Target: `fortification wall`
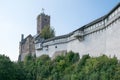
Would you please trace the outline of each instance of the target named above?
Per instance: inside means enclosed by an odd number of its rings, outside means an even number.
[[[119,18],[119,22],[113,24],[108,27],[106,31],[106,53],[104,53],[111,56],[115,56],[113,55],[118,56],[116,57],[120,59],[120,20]]]
[[[42,44],[42,48],[41,49],[39,48],[40,46],[39,47],[40,43],[39,42],[38,46],[36,44],[36,49],[38,47],[38,49],[36,51],[36,56],[41,56],[42,54],[46,54],[50,56],[50,57],[54,57],[52,56],[56,54],[54,53],[59,54],[61,52],[67,51],[67,38],[62,38],[64,39],[58,39],[54,41],[52,41],[46,42]]]
[[[87,35],[84,36],[84,40],[82,41],[80,41],[77,39],[74,40],[69,42],[67,46],[67,52],[71,51],[71,50],[75,52],[77,52],[81,55],[80,56],[87,54],[89,54],[91,56],[98,56],[104,54],[105,54],[110,57],[116,56],[120,59],[119,55],[120,56],[119,52],[120,54],[120,13],[119,13],[113,17],[107,21],[107,22],[100,26],[99,27],[98,29],[94,29],[93,25],[92,28],[87,31],[85,30],[84,34],[86,34],[88,34]],[[92,26],[88,27],[89,28]],[[86,33],[91,33],[89,34]]]
[[[120,22],[118,23],[117,21],[117,23],[104,29],[93,33],[88,35],[84,36],[84,40],[82,41],[80,41],[76,39],[73,41],[69,42],[67,46],[67,50],[68,52],[72,50],[72,51],[77,52],[81,55],[80,56],[84,55],[85,54],[90,54],[92,56],[98,56],[103,54],[107,54],[105,55],[113,57],[115,54],[115,56],[120,56],[119,52],[120,54]],[[119,58],[120,58],[120,57],[117,57]]]
[[[91,56],[99,56],[103,54],[105,54],[110,57],[113,57],[114,55],[120,59],[120,27],[120,6],[119,8],[112,12],[108,15],[104,17],[106,18],[101,18],[87,25],[82,28],[75,31],[70,34],[70,36],[64,37],[57,39],[52,40],[42,43],[42,46],[41,43],[36,44],[36,52],[36,56],[41,56],[39,55],[45,54],[49,55],[51,57],[60,52],[65,51],[69,52],[70,51],[76,52],[80,54],[80,58],[81,57],[86,54],[89,54]],[[80,38],[76,38],[77,35]],[[38,44],[39,47],[37,47]]]
[[[96,56],[101,55],[97,53],[105,53],[105,34],[104,36],[105,31],[103,32],[98,32],[100,33],[97,32],[84,36],[84,40],[82,41],[78,41],[80,40],[76,39],[73,41],[69,42],[67,46],[68,46],[67,49],[68,52],[72,50],[74,52],[78,52],[80,55],[81,56],[85,54],[90,54],[92,56]]]

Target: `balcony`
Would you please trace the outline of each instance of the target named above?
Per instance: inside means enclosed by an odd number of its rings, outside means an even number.
[[[43,48],[41,43],[37,43],[36,45],[35,43],[35,49],[38,50],[42,50],[42,48]]]
[[[74,37],[80,41],[83,41],[84,39],[84,32],[82,31],[78,31],[74,33]]]

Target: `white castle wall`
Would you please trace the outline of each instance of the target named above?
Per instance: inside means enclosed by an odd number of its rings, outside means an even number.
[[[68,43],[67,50],[68,52],[72,50],[72,51],[77,52],[81,55],[80,56],[87,54],[90,54],[90,56],[98,56],[104,54],[106,54],[108,56],[113,57],[114,55],[118,57],[120,60],[120,53],[119,55],[120,51],[120,18],[119,19],[117,18],[120,17],[120,14],[120,12],[117,16],[116,14],[116,18],[112,18],[110,21],[106,22],[106,24],[98,27],[105,27],[106,25],[106,28],[99,30],[88,35],[84,36],[84,40],[82,41],[77,40],[77,39]],[[116,19],[118,20],[114,20]]]
[[[105,43],[105,38],[103,37],[105,37],[104,33],[106,32],[103,32],[99,33],[95,33],[85,36],[83,41],[80,42],[80,41],[76,39],[77,40],[72,41],[69,43],[68,44],[68,49],[67,47],[68,52],[72,50],[74,52],[78,52],[80,55],[81,56],[85,54],[89,54],[88,53],[92,56],[98,56],[98,53],[105,53],[105,45],[104,47]]]
[[[76,40],[69,42],[67,46],[67,50],[68,52],[72,50],[72,51],[77,52],[81,55],[80,56],[87,54],[90,54],[92,56],[98,56],[103,54],[107,54],[105,55],[113,57],[114,55],[118,57],[119,58],[118,56],[120,56],[119,52],[120,54],[120,19],[119,22],[116,23],[111,26],[108,26],[108,27],[104,29],[93,33],[85,36],[83,41],[80,41],[76,39]]]
[[[84,39],[79,41],[79,40],[75,38],[76,33],[80,33],[81,34],[79,31],[79,30],[75,32],[71,35],[69,37],[63,38],[52,40],[45,42],[42,44],[42,48],[40,49],[39,50],[40,45],[39,48],[37,45],[39,45],[41,44],[39,43],[36,44],[36,54],[37,57],[43,54],[48,54],[51,58],[56,52],[66,50],[68,53],[69,51],[78,52],[80,54],[80,58],[82,55],[89,54],[91,56],[98,56],[104,54],[106,54],[108,56],[113,57],[114,55],[118,57],[120,60],[120,8],[117,9],[117,10],[107,17],[107,19],[105,19],[99,22],[94,24],[94,25],[87,27],[89,28],[84,28],[83,34]],[[57,45],[57,49],[56,47]]]
[[[42,54],[46,54],[50,56],[51,58],[54,54],[55,53],[60,51],[64,51],[67,50],[67,41],[66,43],[67,39],[67,38],[63,39],[59,39],[55,41],[50,41],[43,44],[44,47],[40,50],[36,50],[36,56],[41,56]],[[39,45],[40,45],[40,44],[39,43]]]
[[[106,54],[109,55],[114,56],[114,55],[118,57],[120,60],[120,20],[119,18],[119,22],[114,24],[113,23],[113,27],[112,25],[108,27],[107,31],[106,32],[106,38],[107,36],[106,41]]]

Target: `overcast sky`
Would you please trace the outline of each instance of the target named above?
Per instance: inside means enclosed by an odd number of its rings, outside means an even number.
[[[23,34],[26,36],[30,34],[35,35],[36,33],[36,17],[41,13],[41,9],[44,8],[45,10],[45,14],[47,14],[51,16],[51,26],[55,28],[56,33],[57,37],[59,35],[63,35],[73,31],[90,22],[104,15],[110,11],[120,0],[0,0],[0,54],[4,54],[8,56],[9,56],[12,61],[16,61],[18,59],[19,51],[19,42],[21,39],[21,34]]]

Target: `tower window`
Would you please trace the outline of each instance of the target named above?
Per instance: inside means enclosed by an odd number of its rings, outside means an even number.
[[[47,21],[47,19],[44,19],[44,21]]]

